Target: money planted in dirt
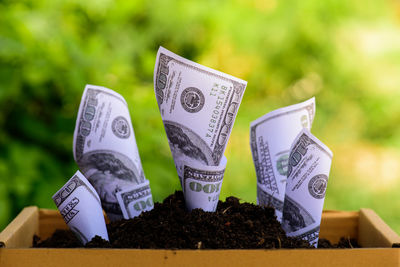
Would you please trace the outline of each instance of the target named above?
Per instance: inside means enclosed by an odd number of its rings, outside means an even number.
[[[315,98],[313,97],[307,101],[275,110],[268,113],[252,122],[250,126],[250,145],[257,177],[257,201],[260,206],[271,206],[275,208],[277,220],[281,222],[286,185],[288,159],[291,145],[296,137],[303,128],[311,129],[315,113]]]
[[[319,235],[320,224],[325,196],[331,165],[333,155],[330,149],[314,136],[307,130],[307,129],[303,129],[296,138],[291,148],[288,165],[288,175],[285,194],[283,213],[282,226],[288,236],[297,237],[308,241],[312,245],[317,247]]]
[[[186,203],[189,210],[195,207],[210,211],[215,211],[219,196],[225,166],[224,153],[246,86],[247,82],[226,74],[201,65],[181,57],[160,46],[158,51],[154,73],[154,86],[156,97],[168,140],[182,188],[184,192]]]
[[[96,190],[101,199],[102,206],[111,221],[118,220],[123,218],[128,219],[138,215],[143,211],[150,210],[154,207],[148,182],[144,174],[126,101],[121,95],[107,88],[91,85],[86,85],[80,105],[74,133],[73,152],[74,158],[80,169]]]
[[[84,245],[97,235],[108,241],[109,240],[107,230],[99,197],[95,190],[86,178],[82,175],[80,171],[77,171],[69,181],[58,191],[54,194],[52,198],[60,212],[64,220],[71,230]]]

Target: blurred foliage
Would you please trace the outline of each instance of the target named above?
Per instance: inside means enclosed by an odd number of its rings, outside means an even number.
[[[400,3],[394,0],[378,1],[311,0],[301,1],[252,0],[196,1],[138,1],[83,1],[39,0],[13,1],[2,0],[0,7],[0,230],[25,206],[34,205],[44,208],[55,208],[50,197],[71,177],[77,168],[72,156],[72,139],[79,102],[86,83],[108,87],[122,94],[128,102],[145,173],[151,183],[154,200],[159,201],[180,187],[154,95],[152,82],[156,51],[160,45],[187,58],[246,80],[248,84],[226,152],[228,163],[221,196],[235,195],[247,201],[256,201],[256,179],[249,146],[249,125],[251,121],[274,109],[299,102],[316,95],[317,111],[312,132],[334,151],[334,159],[324,209],[357,210],[361,207],[372,208],[400,233],[400,198],[397,193],[400,188],[400,100]]]

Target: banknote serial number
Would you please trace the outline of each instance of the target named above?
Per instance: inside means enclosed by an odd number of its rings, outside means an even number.
[[[221,110],[224,108],[225,104],[228,93],[228,87],[223,85],[220,85],[216,83],[215,82],[210,92],[210,96],[215,97],[215,104],[213,109],[212,110],[210,119],[207,127],[206,138],[210,138],[214,136],[213,140],[216,136],[216,132],[219,128],[219,124],[220,126],[222,116],[221,115],[223,111]]]

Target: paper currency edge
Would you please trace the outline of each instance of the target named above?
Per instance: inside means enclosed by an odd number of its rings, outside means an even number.
[[[290,148],[290,152],[291,152],[297,140],[303,135],[305,135],[311,139],[316,143],[316,145],[322,148],[321,150],[324,151],[332,160],[333,154],[333,152],[329,149],[330,148],[326,145],[309,131],[308,129],[304,128],[303,128],[296,137]]]
[[[169,56],[179,60],[185,63],[190,65],[194,65],[196,67],[210,72],[215,73],[227,79],[229,79],[242,84],[243,84],[245,88],[247,85],[247,81],[241,79],[231,75],[218,70],[213,69],[190,60],[176,54],[161,46],[160,46],[157,53],[155,68],[156,69],[158,65],[159,57],[160,54],[163,53]],[[154,85],[155,83],[156,71],[155,73],[154,71],[153,81],[154,79]]]
[[[311,119],[311,122],[310,129],[315,116],[315,108],[316,104],[315,97],[313,97],[305,101],[288,106],[282,107],[271,111],[263,115],[250,123],[250,128],[251,128],[264,121],[267,120],[276,115],[289,112],[288,111],[288,110],[293,109],[298,110],[296,109],[301,108],[308,106],[309,104],[313,104],[314,111],[314,115]]]
[[[93,187],[85,176],[78,170],[77,170],[67,182],[65,182],[63,186],[55,193],[54,193],[52,197],[52,198],[54,202],[54,197],[61,192],[70,181],[77,175],[80,180],[85,183],[85,185],[93,192],[89,192],[93,194],[101,206],[101,200],[97,192],[94,187]]]

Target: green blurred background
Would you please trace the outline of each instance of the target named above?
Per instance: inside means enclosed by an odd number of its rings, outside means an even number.
[[[249,144],[249,125],[251,121],[272,110],[316,96],[317,110],[312,132],[333,150],[334,157],[324,209],[357,210],[362,207],[372,208],[400,234],[400,81],[400,1],[378,1],[317,0],[295,1],[260,0],[194,1],[116,1],[106,0],[68,1],[50,0],[0,1],[0,231],[25,205],[36,205],[43,208],[55,208],[50,196],[70,178],[77,168],[72,155],[72,140],[76,117],[82,92],[87,83],[108,87],[122,94],[128,102],[146,178],[150,180],[154,199],[158,202],[180,187],[153,91],[153,71],[157,49],[160,45],[189,59],[249,81],[226,152],[228,163],[220,199],[233,194],[246,201],[256,202],[256,179]]]

